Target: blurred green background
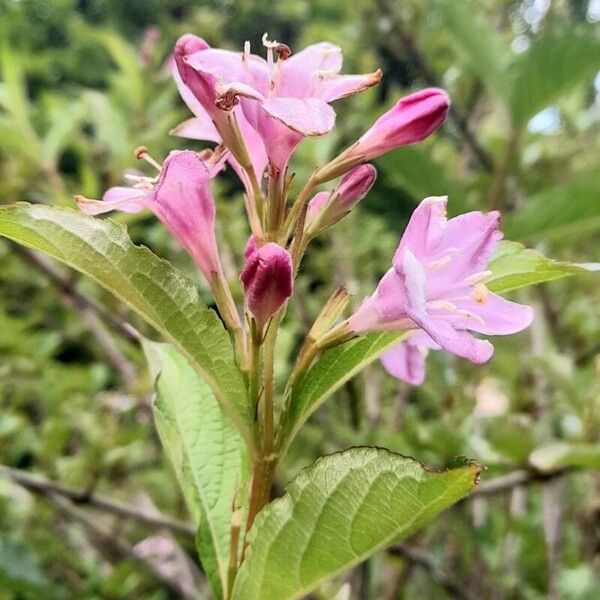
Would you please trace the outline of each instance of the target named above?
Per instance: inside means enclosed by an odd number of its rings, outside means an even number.
[[[385,270],[410,211],[425,196],[448,194],[450,211],[502,209],[505,235],[553,258],[578,262],[600,261],[600,2],[596,0],[347,0],[279,0],[273,3],[242,0],[0,0],[0,204],[22,201],[71,206],[74,192],[97,198],[135,165],[133,150],[143,144],[160,160],[170,149],[203,145],[170,137],[169,130],[188,116],[165,65],[176,37],[190,30],[218,46],[239,49],[248,38],[258,53],[263,32],[295,49],[326,39],[343,47],[346,72],[385,71],[377,89],[337,103],[337,128],[327,138],[304,141],[291,165],[299,181],[360,133],[401,95],[432,84],[448,89],[454,109],[442,130],[422,145],[401,149],[379,159],[377,185],[356,211],[308,252],[278,353],[282,375],[319,307],[338,282],[346,283],[358,303]],[[382,445],[441,469],[464,455],[486,466],[482,481],[496,484],[450,510],[423,532],[324,587],[314,598],[399,599],[598,599],[600,595],[600,289],[593,274],[529,289],[517,298],[536,307],[532,329],[509,339],[497,339],[494,360],[478,367],[437,352],[430,356],[426,384],[415,389],[389,378],[377,364],[350,383],[317,412],[295,442],[278,478],[278,488],[321,454],[360,444]],[[120,327],[121,316],[148,330],[109,295],[79,276],[2,240],[0,244],[0,464],[0,598],[175,599],[183,590],[204,589],[192,538],[90,506],[90,494],[107,496],[146,512],[159,511],[186,521],[187,514],[172,473],[162,455],[150,416],[151,388],[141,352]],[[217,182],[220,247],[236,294],[241,299],[237,276],[247,232],[239,183],[228,173]],[[151,216],[116,216],[127,225],[133,238],[179,266],[202,284],[189,260]],[[81,494],[69,500],[52,492],[45,479],[60,482]],[[22,479],[22,473],[43,475],[42,489]]]

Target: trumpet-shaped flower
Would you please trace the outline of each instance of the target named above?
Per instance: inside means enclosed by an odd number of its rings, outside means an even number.
[[[197,73],[198,78],[215,83],[218,95],[215,101],[217,105],[233,107],[239,100],[245,116],[264,141],[270,162],[280,172],[284,170],[291,154],[303,137],[323,135],[333,128],[335,121],[335,113],[329,103],[340,98],[362,91],[378,83],[381,78],[381,71],[363,75],[339,75],[342,65],[342,53],[339,47],[327,42],[311,45],[294,56],[286,45],[266,40],[266,34],[262,39],[267,49],[267,61],[251,53],[248,42],[242,54],[218,49],[201,49],[186,56],[185,63]]]
[[[247,248],[245,265],[240,277],[244,287],[248,308],[257,321],[260,331],[271,316],[277,312],[292,293],[293,284],[292,263],[289,253],[282,247],[275,243],[271,242],[257,248],[249,244]]]
[[[512,334],[526,328],[532,321],[532,311],[530,307],[511,302],[489,291],[483,282],[490,272],[486,271],[488,260],[503,235],[498,229],[499,215],[496,211],[488,213],[472,212],[447,220],[446,215],[446,198],[428,198],[419,205],[413,214],[393,258],[393,266],[382,278],[373,295],[366,300],[348,322],[349,329],[355,333],[377,330],[403,330],[418,329],[427,334],[426,345],[434,344],[452,353],[478,363],[486,362],[493,355],[493,347],[490,342],[476,338],[470,332],[492,335]],[[406,345],[401,352],[408,354],[410,348]],[[414,351],[410,356],[414,372]],[[420,337],[412,345],[418,347]]]
[[[202,160],[197,153],[191,151],[171,152],[165,161],[157,178],[135,177],[134,187],[113,187],[108,190],[101,201],[89,199],[82,196],[76,196],[76,201],[80,209],[87,214],[96,215],[115,210],[132,213],[136,213],[146,209],[151,210],[170,232],[184,247],[194,260],[206,278],[210,282],[215,274],[221,272],[221,268],[215,236],[215,205],[210,186],[210,179],[220,170],[222,158],[216,163]]]

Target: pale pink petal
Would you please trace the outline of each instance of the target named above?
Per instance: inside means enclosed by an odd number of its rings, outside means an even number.
[[[382,355],[380,359],[382,364],[387,372],[391,375],[411,385],[417,386],[423,383],[425,376],[425,352],[411,343],[410,340],[401,343],[391,349]]]
[[[295,98],[273,97],[264,101],[261,106],[266,113],[284,124],[288,127],[304,136],[318,136],[329,132],[335,126],[335,112],[326,102],[317,98],[307,98],[303,99]]]
[[[378,84],[382,77],[382,71],[379,69],[372,73],[360,75],[345,75],[329,77],[322,77],[319,87],[319,94],[322,99],[329,102],[349,96],[363,91]]]
[[[493,354],[493,347],[491,343],[485,340],[480,340],[463,330],[456,330],[444,317],[432,317],[429,315],[413,311],[409,309],[408,316],[432,338],[437,343],[445,350],[478,364],[488,361]]]
[[[208,115],[204,119],[196,117],[191,118],[183,122],[171,130],[170,134],[175,136],[189,139],[204,140],[221,143],[221,138],[214,124]]]
[[[489,213],[471,212],[449,220],[442,239],[430,254],[430,260],[436,260],[443,256],[447,256],[451,258],[444,267],[433,271],[431,275],[432,290],[436,289],[431,297],[452,296],[452,290],[461,287],[466,279],[475,274],[480,273],[486,270],[488,261],[502,238],[502,232],[498,230],[500,216],[498,212],[494,211]]]
[[[467,311],[459,317],[463,328],[488,335],[507,335],[516,333],[526,328],[531,324],[533,317],[532,307],[512,302],[488,291],[482,293],[482,299],[478,302],[472,299],[455,302],[459,310]],[[476,317],[468,316],[473,313]]]
[[[426,273],[422,266],[410,249],[405,248],[401,267],[395,265],[395,270],[403,280],[406,293],[406,299],[408,307],[413,313],[425,314],[426,310]]]
[[[418,260],[425,262],[433,258],[431,248],[436,248],[444,236],[447,222],[446,213],[447,196],[426,198],[416,208],[410,218],[393,258],[393,265],[401,265],[405,249],[409,248]]]
[[[190,54],[186,58],[187,64],[197,71],[215,78],[218,83],[225,84],[236,82],[241,82],[254,87],[260,92],[266,93],[268,74],[267,64],[265,60],[255,54],[247,54],[211,48]]]
[[[75,196],[76,203],[81,211],[89,215],[97,215],[116,210],[128,213],[137,213],[147,208],[146,198],[148,190],[117,186],[110,188],[104,195],[102,200],[98,200],[90,199],[80,195]]]
[[[329,71],[338,72],[342,69],[343,58],[341,48],[333,43],[327,42],[321,42],[308,46],[299,52],[291,55],[284,63],[286,70],[293,71],[297,68],[309,71]]]

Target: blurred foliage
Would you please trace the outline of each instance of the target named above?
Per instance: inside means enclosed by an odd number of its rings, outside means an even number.
[[[191,30],[214,44],[238,49],[247,38],[258,51],[263,31],[295,48],[325,39],[342,45],[347,73],[383,68],[385,77],[378,89],[336,104],[338,128],[328,138],[304,141],[292,165],[300,182],[408,90],[436,84],[449,89],[455,108],[442,132],[422,145],[396,151],[378,161],[379,177],[373,192],[351,216],[310,250],[297,283],[297,294],[280,341],[280,373],[335,282],[346,283],[358,303],[385,270],[409,212],[423,196],[449,194],[451,211],[502,209],[507,236],[562,261],[596,261],[600,229],[600,13],[597,1],[369,0],[347,2],[284,0],[272,4],[246,0],[0,0],[0,200],[71,205],[74,192],[96,198],[134,165],[133,149],[144,144],[157,159],[183,143],[167,134],[187,113],[169,76],[168,53],[178,35]],[[496,343],[496,356],[479,368],[438,352],[430,356],[426,384],[415,390],[391,379],[376,365],[351,382],[313,416],[295,442],[279,476],[282,484],[321,454],[360,444],[381,445],[441,468],[463,454],[487,466],[483,481],[521,469],[568,470],[562,478],[536,482],[463,503],[410,542],[427,550],[472,598],[598,598],[600,554],[600,289],[591,275],[520,292],[519,299],[535,306],[537,318],[530,331]],[[148,409],[149,381],[139,349],[56,285],[15,247],[1,242],[0,253],[0,463],[39,473],[83,490],[92,490],[186,519],[183,501],[158,444]],[[168,598],[172,592],[128,558],[110,551],[45,501],[0,478],[0,598]],[[351,598],[451,598],[456,596],[412,560],[383,553],[351,575]],[[235,285],[246,233],[239,185],[229,175],[217,184],[223,257]],[[133,236],[196,277],[188,259],[151,218],[133,215],[116,217],[127,223]],[[131,314],[95,285],[61,269],[65,280],[118,316]],[[98,512],[99,520],[134,544],[151,534],[152,529]],[[323,587],[321,598],[334,598],[340,583]],[[179,537],[184,548],[193,558],[193,540]]]

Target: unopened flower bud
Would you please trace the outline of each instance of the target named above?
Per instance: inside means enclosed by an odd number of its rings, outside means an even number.
[[[403,98],[393,107],[378,119],[351,150],[352,155],[363,156],[365,161],[404,145],[420,142],[427,137],[440,126],[446,117],[450,106],[450,101],[445,91],[435,88],[429,88]]]
[[[316,177],[318,181],[323,182],[328,181],[346,172],[355,165],[371,160],[376,157],[402,146],[419,142],[426,138],[438,128],[446,118],[450,105],[449,97],[444,90],[436,88],[428,88],[402,98],[389,110],[380,117],[361,137],[355,144],[351,146],[327,165],[317,172]]]
[[[342,218],[361,200],[365,197],[373,185],[377,175],[376,169],[371,164],[364,164],[356,167],[350,171],[343,177],[335,190],[330,195],[326,192],[321,192],[315,195],[308,205],[307,216],[307,232],[310,236],[318,234],[336,223]]]
[[[292,294],[293,281],[291,257],[287,251],[276,243],[269,242],[248,255],[244,268],[240,276],[245,292],[248,309],[256,319],[259,330],[265,325],[269,318],[275,314]]]

